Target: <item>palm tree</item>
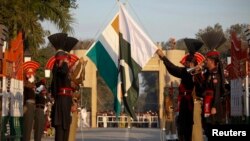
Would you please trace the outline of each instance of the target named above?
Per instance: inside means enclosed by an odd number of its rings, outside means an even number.
[[[1,5],[0,6],[0,23],[2,23],[8,27],[10,39],[16,36],[19,31],[23,32],[24,36],[25,44],[25,48],[29,48],[33,53],[38,49],[40,45],[44,43],[44,38],[48,32],[43,29],[40,22],[47,20],[55,24],[60,31],[65,32],[73,32],[71,25],[73,21],[72,15],[70,13],[70,8],[76,8],[75,0],[17,0],[19,1],[13,0],[0,0]]]

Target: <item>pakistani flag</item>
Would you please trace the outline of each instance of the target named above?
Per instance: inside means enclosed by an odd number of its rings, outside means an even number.
[[[87,52],[87,56],[94,62],[97,68],[99,73],[113,93],[114,95],[115,106],[115,110],[116,114],[120,114],[121,106],[121,101],[123,100],[125,111],[136,121],[136,116],[134,111],[134,107],[137,101],[139,94],[139,85],[138,74],[154,54],[158,48],[135,22],[128,13],[123,5],[120,5],[120,9],[119,12],[101,34],[98,39]]]
[[[143,31],[135,22],[128,13],[123,5],[120,6],[119,19],[119,29],[120,33],[119,34],[120,56],[120,64],[122,88],[123,99],[124,105],[126,112],[130,114],[130,115],[135,121],[136,117],[134,111],[134,107],[137,101],[139,94],[139,85],[138,74],[154,54],[156,52],[157,48],[153,42],[150,39]]]

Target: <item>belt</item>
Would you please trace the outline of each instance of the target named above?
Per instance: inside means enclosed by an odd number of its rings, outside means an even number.
[[[31,103],[35,104],[35,100],[31,99],[26,100],[27,103]]]
[[[59,92],[58,94],[64,96],[72,96],[73,92],[71,88],[61,88],[60,87]]]
[[[44,109],[45,106],[40,104],[35,106],[37,107],[36,108]]]

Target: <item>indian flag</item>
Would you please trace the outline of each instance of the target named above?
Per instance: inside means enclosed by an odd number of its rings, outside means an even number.
[[[116,15],[107,26],[104,30],[99,36],[97,40],[89,49],[86,53],[86,56],[88,56],[96,66],[98,71],[100,75],[104,80],[112,92],[114,96],[114,107],[116,114],[120,114],[121,110],[121,98],[122,96],[117,93],[118,78],[119,66],[118,62],[119,56],[119,37],[118,35],[119,31],[118,14],[116,14]]]
[[[118,115],[121,111],[121,103],[123,100],[124,107],[126,112],[136,121],[136,116],[134,111],[134,107],[138,99],[139,93],[139,85],[138,74],[154,54],[158,48],[156,46],[131,17],[128,13],[123,5],[121,3],[119,12],[107,26],[101,34],[98,39],[87,52],[87,56],[94,62],[97,68],[99,73],[113,93],[114,94],[115,110]]]

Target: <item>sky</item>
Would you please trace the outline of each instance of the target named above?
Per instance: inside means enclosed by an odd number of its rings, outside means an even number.
[[[155,42],[166,41],[170,38],[173,37],[177,39],[186,38],[195,38],[195,34],[201,29],[204,29],[208,26],[213,26],[217,23],[221,24],[224,30],[235,24],[250,24],[250,0],[120,0],[120,2],[126,3],[127,10],[151,39]],[[77,0],[78,8],[71,10],[75,20],[73,24],[74,30],[74,34],[69,34],[81,40],[90,39],[96,39],[102,30],[118,11],[118,7],[117,0]],[[53,25],[48,22],[42,24],[45,29],[50,29],[52,34],[59,31]]]

